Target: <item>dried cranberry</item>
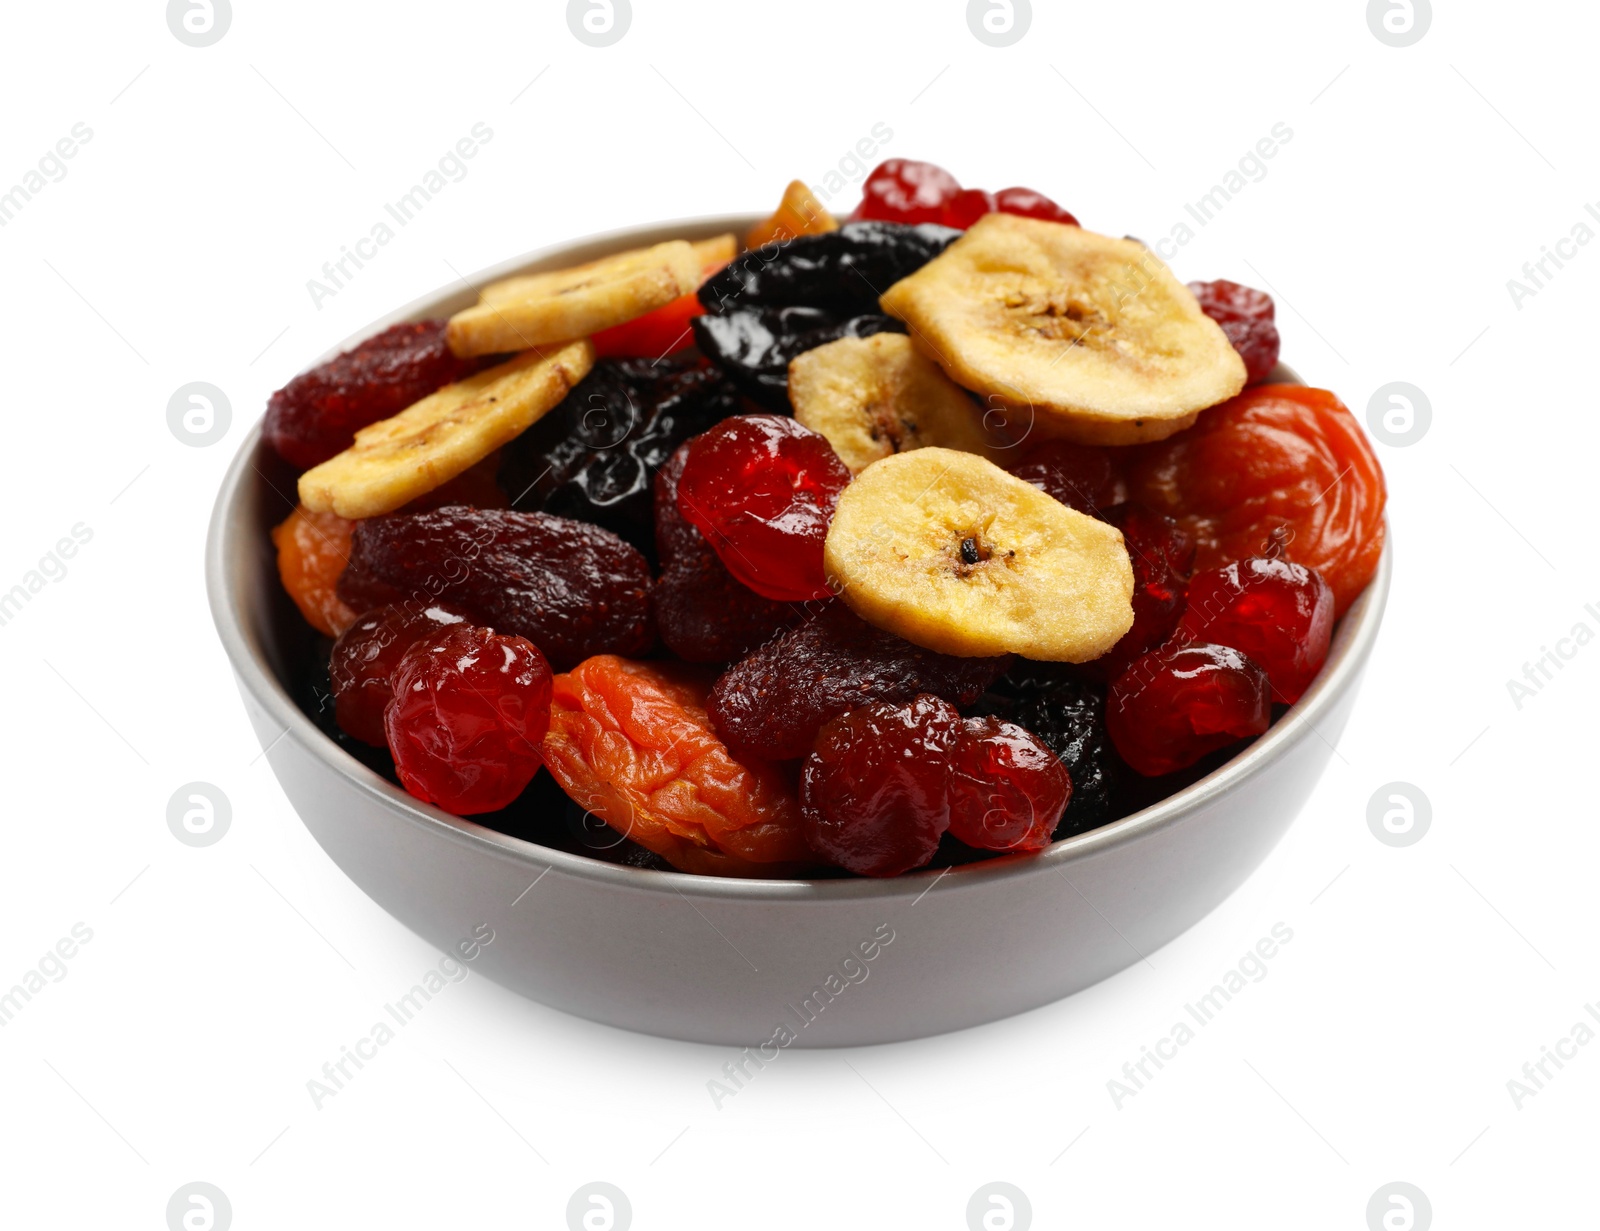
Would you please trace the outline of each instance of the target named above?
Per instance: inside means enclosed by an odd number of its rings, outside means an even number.
[[[393,694],[390,680],[404,653],[416,642],[432,636],[449,626],[471,623],[467,614],[443,604],[408,602],[379,607],[363,615],[337,639],[330,654],[329,670],[337,723],[346,733],[377,747],[385,744],[384,712]]]
[[[1224,645],[1168,645],[1138,658],[1111,686],[1107,708],[1107,728],[1117,752],[1137,773],[1152,777],[1177,771],[1195,763],[1207,754],[1266,731],[1270,721],[1270,691],[1266,672],[1248,656]]]
[[[1164,643],[1177,626],[1184,608],[1187,578],[1194,563],[1195,543],[1174,520],[1137,503],[1124,503],[1099,511],[1099,516],[1122,531],[1134,573],[1133,626],[1104,657],[1088,668],[1101,679],[1114,679],[1139,655]]]
[[[806,840],[818,854],[853,873],[876,877],[894,876],[930,861],[949,822],[948,760],[963,728],[958,712],[943,700],[925,693],[901,704],[879,703],[857,708],[837,718],[824,727],[802,769],[800,795]]]
[[[824,722],[869,702],[903,703],[924,692],[958,705],[971,705],[1009,664],[1009,658],[958,658],[925,649],[866,623],[841,603],[834,602],[809,621],[777,637],[723,673],[713,688],[706,707],[718,732],[735,754],[777,761],[806,754]]]
[[[458,604],[489,627],[530,638],[561,671],[596,653],[640,656],[654,645],[648,565],[636,549],[598,526],[541,513],[448,506],[431,512],[387,515],[358,522],[353,533],[350,562],[337,587],[342,600],[358,611],[407,598]]]
[[[1214,281],[1189,283],[1189,288],[1196,296],[1203,311],[1221,327],[1246,364],[1248,384],[1255,385],[1265,380],[1278,364],[1282,341],[1275,323],[1275,303],[1267,292],[1225,280]]]
[[[995,210],[996,204],[993,195],[981,189],[961,189],[944,202],[940,221],[943,225],[963,230],[967,229],[982,216]]]
[[[676,486],[687,456],[687,445],[680,447],[655,478],[656,542],[662,571],[652,591],[658,630],[664,644],[677,656],[691,662],[725,662],[742,657],[803,617],[802,607],[762,597],[735,579],[699,531],[678,512]]]
[[[1119,479],[1110,451],[1104,448],[1079,445],[1057,440],[1045,440],[1032,445],[1007,469],[1014,475],[1030,483],[1062,503],[1081,512],[1091,513],[1114,502],[1118,493]]]
[[[433,320],[395,325],[349,351],[298,376],[271,396],[263,427],[266,440],[282,458],[302,469],[313,467],[349,447],[358,429],[392,416],[431,393],[478,370],[480,360],[456,358],[445,343],[445,320]]]
[[[1002,212],[1075,226],[1079,225],[1076,217],[1049,198],[1031,189],[1014,187],[1003,189],[994,194],[995,209]]]
[[[730,418],[689,442],[689,450],[678,484],[678,507],[683,516],[705,536],[729,570],[741,582],[763,596],[782,601],[803,601],[830,595],[823,567],[824,544],[838,495],[850,481],[851,474],[825,437],[779,415],[747,415]]]
[[[869,174],[863,186],[863,200],[853,215],[854,219],[875,219],[908,223],[941,222],[944,204],[961,190],[958,181],[948,172],[932,163],[903,159],[891,159],[882,163]]]
[[[991,716],[967,718],[950,753],[948,786],[949,834],[970,846],[994,851],[1033,852],[1047,847],[1072,795],[1073,785],[1064,765],[1043,741],[1022,726]]]
[[[529,640],[469,625],[456,625],[410,646],[393,676],[394,696],[385,714],[385,730],[401,782],[412,795],[463,816],[507,807],[528,785],[541,765],[540,744],[549,725],[553,677],[547,660]]]
[[[1317,571],[1285,560],[1256,557],[1201,572],[1190,581],[1187,607],[1180,626],[1180,635],[1190,640],[1226,645],[1246,654],[1267,671],[1275,703],[1294,704],[1327,660],[1333,627],[1334,603],[1331,589]]]

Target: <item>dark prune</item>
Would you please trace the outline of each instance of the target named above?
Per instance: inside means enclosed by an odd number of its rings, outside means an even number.
[[[480,369],[480,360],[456,358],[445,343],[445,320],[433,320],[395,325],[331,360],[295,377],[271,396],[262,429],[266,440],[282,458],[303,470],[322,463],[351,445],[357,430],[394,415],[429,394]]]
[[[936,696],[920,694],[902,704],[883,702],[865,705],[833,719],[822,729],[802,771],[800,795],[802,822],[807,842],[822,857],[861,876],[892,877],[930,861],[949,823],[948,762],[962,731],[962,720],[954,708]]]
[[[736,754],[778,761],[803,755],[810,749],[822,724],[844,712],[874,702],[900,703],[927,692],[957,705],[971,705],[1009,664],[1010,658],[957,658],[925,649],[866,623],[840,602],[832,602],[812,619],[769,642],[722,674],[713,688],[706,707],[719,734]]]
[[[890,221],[857,221],[828,232],[772,243],[742,254],[703,283],[698,292],[701,303],[713,314],[742,308],[809,306],[828,310],[844,316],[878,312],[878,297],[896,282],[920,268],[961,235],[956,229],[930,224],[910,226]]]
[[[527,637],[562,671],[597,653],[640,656],[653,646],[649,568],[640,552],[602,527],[545,514],[452,506],[424,513],[383,515],[356,523],[349,565],[339,583],[340,598],[358,611],[407,598],[456,604],[496,631]]]
[[[875,312],[845,318],[821,309],[806,307],[735,309],[720,315],[705,314],[694,319],[693,325],[697,346],[742,392],[771,411],[791,413],[787,390],[788,364],[795,356],[845,336],[865,337],[884,332],[906,332],[903,323]]]
[[[680,446],[656,477],[656,543],[662,571],[652,591],[658,630],[664,645],[679,657],[691,662],[726,662],[741,657],[802,618],[802,606],[765,598],[736,580],[704,537],[678,510],[676,486],[687,456],[688,445]]]
[[[1053,681],[1027,681],[1023,695],[1015,702],[1006,716],[1039,738],[1065,766],[1073,783],[1072,797],[1053,835],[1055,841],[1096,828],[1113,819],[1113,795],[1116,784],[1116,760],[1105,725],[1105,692],[1101,687],[1085,681],[1060,678]]]
[[[738,393],[718,371],[698,360],[678,358],[654,363],[644,359],[601,360],[555,410],[505,449],[500,475],[502,486],[515,497],[513,508],[539,510],[604,526],[649,555],[653,549],[653,476],[683,441],[740,410]]]

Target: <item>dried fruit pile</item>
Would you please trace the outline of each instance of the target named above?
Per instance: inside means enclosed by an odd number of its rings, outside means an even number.
[[[1373,577],[1384,545],[1384,477],[1353,416],[1330,392],[1265,382],[1278,362],[1272,297],[1229,281],[1184,284],[1143,244],[1092,233],[1031,189],[969,190],[936,165],[891,159],[868,175],[860,208],[841,224],[799,180],[746,239],[679,240],[495,282],[453,319],[395,326],[274,393],[264,436],[298,475],[299,505],[273,533],[284,588],[323,640],[305,705],[334,739],[422,800],[533,840],[629,865],[724,876],[876,876],[1039,850],[1127,815],[1209,771],[1306,693],[1326,660],[1336,623]]]

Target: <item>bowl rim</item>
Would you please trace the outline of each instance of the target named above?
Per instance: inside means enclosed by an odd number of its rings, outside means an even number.
[[[417,800],[345,752],[302,711],[253,642],[229,576],[236,507],[263,445],[260,419],[248,430],[220,485],[209,522],[205,551],[205,588],[218,636],[242,689],[283,731],[272,743],[290,738],[398,821],[528,867],[534,875],[552,869],[616,889],[742,901],[878,900],[888,902],[919,897],[948,876],[944,892],[1053,872],[1151,838],[1193,816],[1275,764],[1307,738],[1323,738],[1316,728],[1356,682],[1375,642],[1390,589],[1394,543],[1386,520],[1385,544],[1376,574],[1339,623],[1327,661],[1303,697],[1247,748],[1207,776],[1148,807],[1093,830],[1055,842],[1041,853],[1005,856],[963,866],[921,870],[886,879],[748,879],[633,868],[551,848],[495,831]],[[465,279],[472,289],[527,268],[615,247],[658,242],[652,235],[698,237],[729,231],[742,234],[759,216],[741,214],[706,216],[620,228],[543,247],[497,263]],[[442,304],[464,292],[459,280],[423,296],[367,325],[312,362],[317,364],[391,325],[439,311]]]

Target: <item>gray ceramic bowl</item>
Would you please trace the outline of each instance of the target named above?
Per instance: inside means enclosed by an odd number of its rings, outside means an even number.
[[[530,998],[595,1021],[665,1036],[740,1046],[838,1046],[905,1040],[987,1022],[1065,997],[1138,961],[1195,924],[1241,884],[1274,846],[1316,785],[1347,716],[1380,623],[1389,584],[1390,551],[1371,586],[1340,622],[1327,665],[1302,700],[1261,738],[1215,772],[1149,808],[1041,853],[890,880],[744,881],[641,870],[535,845],[423,805],[342,751],[299,709],[291,695],[311,645],[308,632],[279,587],[267,530],[288,513],[292,481],[252,429],[220,490],[209,532],[205,570],[213,615],[249,714],[280,783],[310,832],[352,881],[397,919],[445,952],[491,928],[495,939],[476,954],[474,969]],[[736,216],[633,229],[524,256],[478,275],[477,283],[521,271],[557,267],[673,237],[697,238],[749,228],[753,217]],[[347,346],[397,321],[449,314],[473,301],[475,294],[458,285],[413,304],[349,340]]]

